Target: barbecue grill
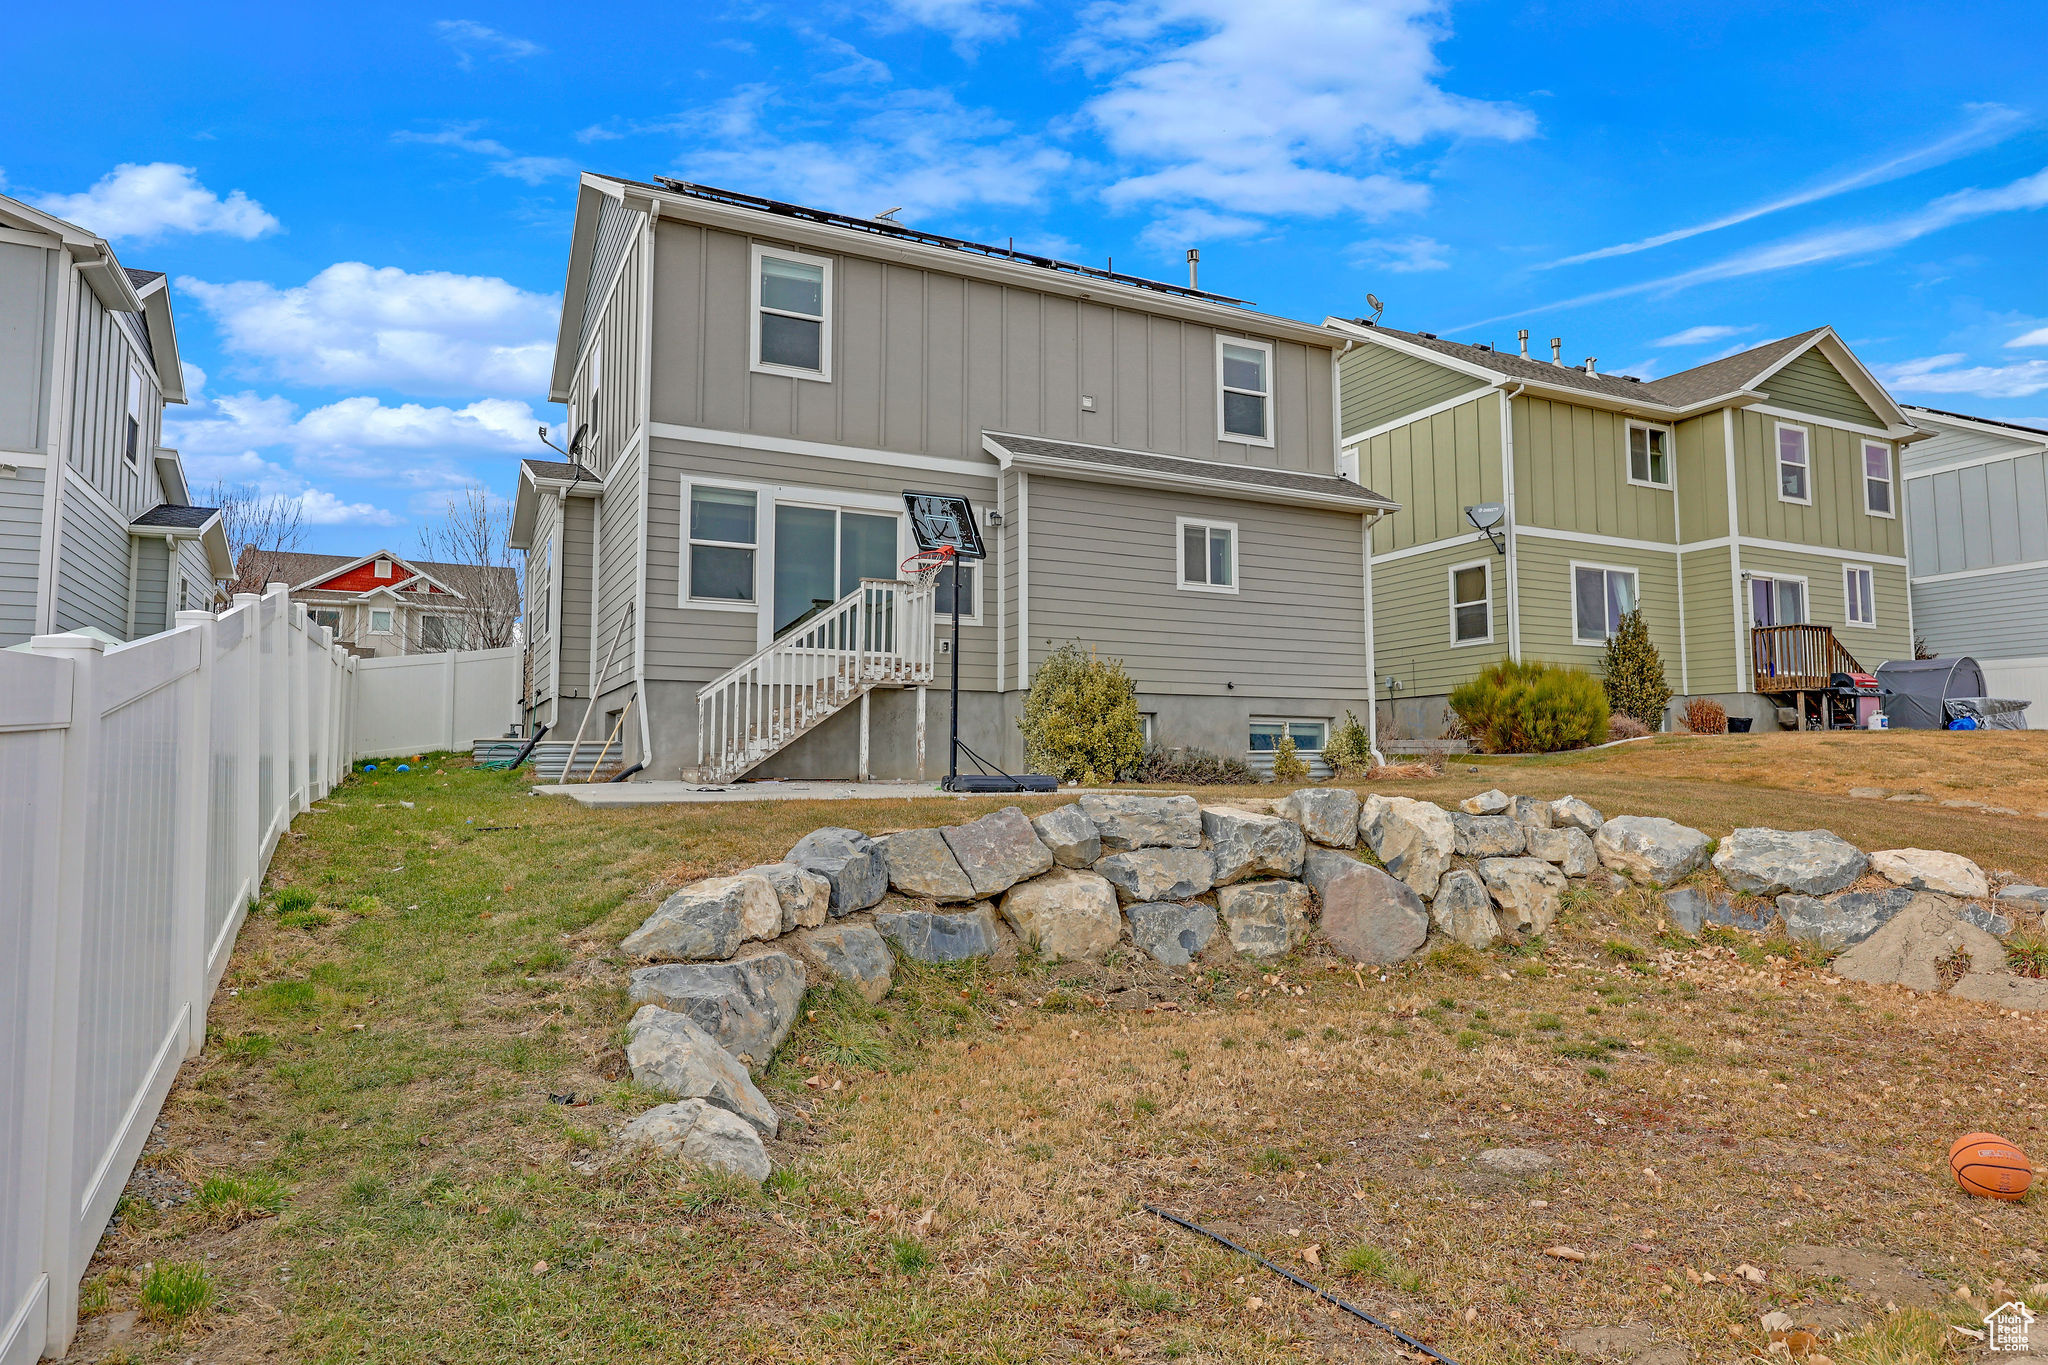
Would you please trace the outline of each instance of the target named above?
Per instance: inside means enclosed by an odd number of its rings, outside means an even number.
[[[1876,675],[1860,672],[1835,672],[1830,675],[1830,686],[1823,696],[1825,728],[1866,728],[1870,719],[1880,708],[1881,691]]]

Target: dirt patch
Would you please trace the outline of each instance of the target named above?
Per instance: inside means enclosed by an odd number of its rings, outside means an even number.
[[[1851,1292],[1869,1299],[1881,1306],[1886,1301],[1901,1307],[1935,1307],[1943,1299],[1938,1287],[1905,1261],[1892,1256],[1850,1248],[1805,1245],[1789,1248],[1780,1261],[1791,1272],[1819,1279],[1840,1279]]]

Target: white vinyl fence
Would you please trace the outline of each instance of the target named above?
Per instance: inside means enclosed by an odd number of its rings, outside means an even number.
[[[38,636],[26,651],[0,651],[0,1365],[62,1353],[76,1329],[78,1285],[181,1062],[201,1048],[208,1005],[276,845],[291,820],[348,771],[358,665],[275,584],[266,595],[242,594],[227,613],[178,612],[176,629],[113,647],[83,635]]]
[[[357,660],[353,757],[365,759],[441,750],[468,751],[473,740],[503,735],[519,715],[522,651],[517,646],[473,651],[456,651]]]

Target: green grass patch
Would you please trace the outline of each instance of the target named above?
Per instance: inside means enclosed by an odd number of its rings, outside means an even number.
[[[1418,1273],[1408,1269],[1391,1253],[1369,1243],[1360,1243],[1340,1251],[1335,1262],[1336,1268],[1347,1278],[1381,1283],[1411,1294],[1419,1291],[1423,1280]]]
[[[157,1265],[141,1286],[139,1300],[142,1312],[153,1321],[169,1324],[188,1320],[208,1308],[215,1300],[216,1288],[204,1266],[196,1263],[166,1262]]]

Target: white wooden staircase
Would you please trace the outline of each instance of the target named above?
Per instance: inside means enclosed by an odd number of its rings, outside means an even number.
[[[741,777],[875,688],[930,684],[934,675],[935,593],[930,586],[885,579],[863,579],[854,591],[800,622],[750,659],[705,685],[698,693],[698,762],[687,779],[721,784]]]

